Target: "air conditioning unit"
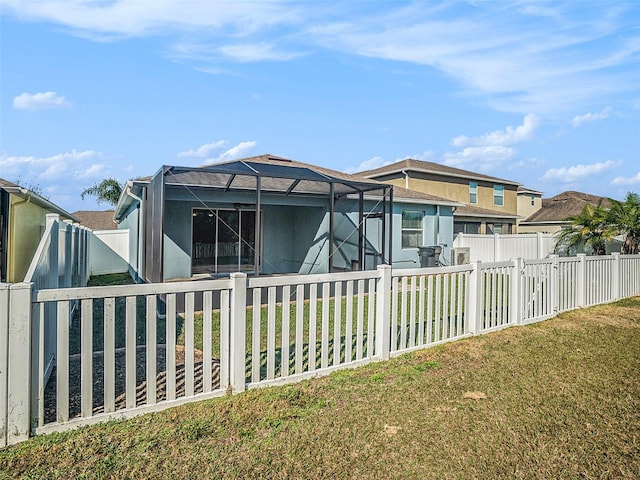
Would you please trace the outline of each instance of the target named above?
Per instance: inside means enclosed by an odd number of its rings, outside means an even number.
[[[458,247],[453,249],[453,261],[454,265],[462,265],[470,263],[470,247]]]

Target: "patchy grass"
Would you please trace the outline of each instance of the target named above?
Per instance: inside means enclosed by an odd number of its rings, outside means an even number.
[[[388,361],[289,386],[254,390],[241,394],[182,406],[129,420],[113,422],[35,438],[21,444],[0,450],[0,478],[439,478],[640,478],[640,297],[612,304],[568,313],[548,321],[526,327],[518,327],[417,352]]]

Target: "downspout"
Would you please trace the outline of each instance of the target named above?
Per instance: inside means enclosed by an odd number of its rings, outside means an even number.
[[[403,188],[409,189],[409,174],[406,169],[405,171],[404,169],[400,172],[404,175],[405,181],[405,187]]]
[[[144,226],[145,228],[144,219],[144,210],[145,206],[144,204],[144,200],[131,192],[131,186],[127,184],[125,191],[127,195],[137,201],[139,205],[138,222],[138,244],[137,248],[138,250],[136,270],[137,270],[136,275],[141,278],[142,278],[144,256],[144,250],[143,252],[144,244]]]

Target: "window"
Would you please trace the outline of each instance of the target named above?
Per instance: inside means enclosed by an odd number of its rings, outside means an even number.
[[[494,185],[494,205],[497,206],[503,206],[504,204],[504,186],[500,185]]]
[[[423,214],[419,211],[402,211],[402,248],[416,248],[422,245],[422,237],[423,233],[422,222]]]
[[[469,185],[469,203],[472,204],[477,204],[478,202],[477,193],[478,195],[478,186],[477,182],[470,182]]]
[[[535,196],[533,195],[531,195],[531,206],[535,206]]]
[[[481,222],[474,222],[454,221],[454,235],[457,235],[458,233],[471,234],[479,234],[480,232]]]

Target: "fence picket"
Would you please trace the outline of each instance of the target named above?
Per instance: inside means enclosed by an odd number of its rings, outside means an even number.
[[[104,299],[104,314],[103,337],[104,341],[103,350],[104,379],[104,395],[103,400],[105,413],[110,413],[115,411],[115,313],[115,300],[112,296]]]

